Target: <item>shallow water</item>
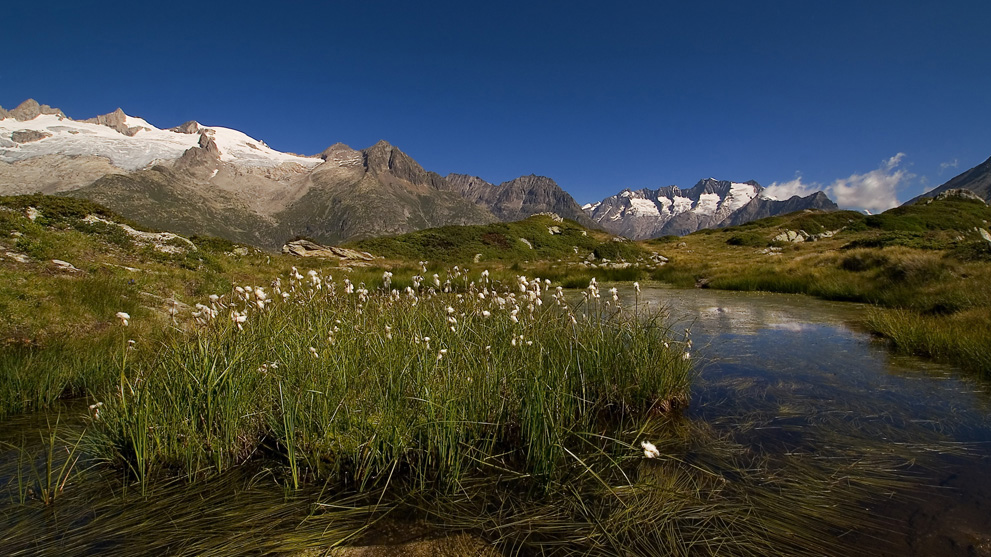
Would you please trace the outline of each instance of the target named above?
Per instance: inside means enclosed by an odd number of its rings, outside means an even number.
[[[639,302],[666,309],[675,332],[690,328],[694,357],[701,359],[700,374],[694,383],[688,415],[731,433],[736,441],[771,455],[809,454],[818,459],[856,460],[885,456],[890,463],[904,462],[904,472],[914,485],[887,493],[871,504],[873,515],[887,520],[884,530],[846,533],[851,552],[898,555],[991,555],[991,390],[988,383],[954,368],[910,357],[893,355],[884,344],[856,326],[868,307],[856,304],[826,302],[793,295],[645,288]],[[623,304],[635,304],[633,296],[626,296]]]
[[[891,354],[885,345],[856,326],[867,306],[819,301],[801,296],[648,288],[639,296],[640,311],[664,308],[677,337],[690,330],[691,355],[699,367],[686,416],[704,422],[742,446],[769,459],[803,459],[838,477],[857,466],[887,466],[898,481],[877,487],[876,497],[864,501],[866,515],[879,518],[879,524],[837,533],[837,539],[855,555],[991,555],[991,390],[988,383],[951,367]],[[16,470],[44,474],[43,435],[61,412],[59,435],[70,440],[81,430],[87,402],[75,400],[56,412],[6,418],[0,437],[0,497],[0,530],[25,529],[18,546],[4,548],[3,553],[28,555],[262,553],[319,547],[320,534],[336,527],[341,535],[361,529],[369,513],[362,511],[314,519],[310,512],[317,493],[287,494],[264,469],[228,474],[224,479],[190,485],[157,486],[149,498],[123,488],[116,473],[98,465],[71,480],[76,492],[50,508],[17,504],[21,486],[32,482],[33,478],[15,478]],[[621,299],[628,308],[638,302],[629,288]],[[430,534],[419,531],[401,525],[399,530],[412,537]],[[91,465],[82,455],[79,471]],[[377,529],[379,538],[395,526]],[[33,448],[23,452],[25,438]]]

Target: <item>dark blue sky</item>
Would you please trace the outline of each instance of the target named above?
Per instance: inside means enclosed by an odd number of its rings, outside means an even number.
[[[991,1],[894,2],[862,0],[855,2],[647,2],[613,6],[603,2],[250,2],[73,2],[23,3],[3,9],[4,62],[0,65],[0,104],[9,109],[28,97],[59,107],[76,119],[122,109],[163,128],[190,120],[236,128],[281,150],[313,155],[338,140],[360,149],[383,138],[407,152],[430,171],[471,173],[497,183],[530,172],[550,176],[584,204],[629,187],[690,186],[703,177],[777,183],[781,194],[822,187],[849,206],[876,208],[909,198],[991,157]]]

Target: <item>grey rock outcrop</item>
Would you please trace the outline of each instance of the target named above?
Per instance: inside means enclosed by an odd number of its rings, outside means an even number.
[[[6,110],[1,106],[0,107],[0,120],[10,118],[14,117],[10,114],[10,112]]]
[[[195,244],[185,237],[169,232],[147,232],[137,230],[128,225],[116,223],[95,215],[88,215],[82,220],[89,223],[99,222],[107,225],[119,227],[133,240],[140,245],[150,245],[153,249],[165,253],[177,254],[197,250]]]
[[[15,108],[7,112],[18,121],[25,121],[32,120],[42,114],[48,114],[57,115],[61,117],[66,117],[60,109],[51,107],[47,105],[40,104],[33,99],[27,99]]]
[[[596,224],[588,217],[571,195],[566,192],[552,179],[535,175],[523,176],[496,186],[478,177],[461,174],[449,174],[446,178],[448,188],[460,194],[466,199],[487,209],[502,221],[518,221],[533,215],[543,213],[553,213],[588,227],[599,228]]]
[[[360,151],[354,149],[342,143],[336,143],[323,151],[318,156],[326,162],[339,167],[359,167],[364,165],[364,154]]]
[[[986,161],[956,176],[940,186],[906,202],[905,205],[917,203],[926,198],[934,198],[945,192],[961,189],[969,191],[987,203],[991,203],[991,157]]]
[[[93,123],[107,126],[124,135],[132,137],[143,128],[139,126],[128,127],[126,123],[127,116],[122,109],[118,107],[115,111],[104,115],[101,115],[81,121],[85,123]]]
[[[11,133],[11,140],[16,143],[23,144],[41,140],[48,137],[51,137],[52,134],[36,130],[21,130]]]
[[[289,242],[283,246],[282,253],[302,257],[313,257],[355,261],[372,261],[374,258],[370,253],[350,249],[333,246],[326,246],[304,239],[300,239]]]
[[[169,129],[169,131],[186,134],[196,134],[201,132],[201,129],[197,121],[186,121],[184,124]]]
[[[950,189],[940,192],[936,197],[929,200],[926,202],[931,202],[932,200],[963,199],[973,201],[977,201],[986,204],[988,203],[973,191],[966,189],[956,188],[954,189]]]
[[[66,272],[81,272],[80,270],[70,263],[62,260],[56,259],[52,259],[51,262],[58,270]]]
[[[205,150],[209,153],[219,157],[221,153],[219,148],[211,135],[206,132],[201,132],[199,138],[198,144],[200,148]]]

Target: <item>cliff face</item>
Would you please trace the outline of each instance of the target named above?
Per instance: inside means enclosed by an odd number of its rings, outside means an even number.
[[[496,186],[480,178],[462,174],[449,174],[446,178],[449,189],[457,192],[468,200],[487,209],[502,221],[518,221],[538,213],[554,213],[588,227],[595,226],[571,195],[566,192],[552,179],[535,175],[523,176]]]

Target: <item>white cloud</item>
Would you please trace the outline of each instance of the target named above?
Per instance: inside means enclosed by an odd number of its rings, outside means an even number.
[[[939,173],[941,174],[949,168],[954,168],[954,169],[958,168],[959,164],[959,159],[956,158],[951,161],[941,163]]]
[[[764,196],[772,199],[787,200],[793,195],[806,196],[818,191],[823,191],[842,208],[866,209],[876,213],[900,205],[895,192],[915,175],[899,167],[906,154],[899,152],[894,156],[882,162],[879,168],[863,174],[853,174],[848,177],[835,180],[832,184],[825,186],[815,182],[807,183],[803,182],[800,173],[791,181],[780,183],[774,182],[763,191]]]
[[[807,184],[802,182],[802,178],[800,174],[796,173],[795,179],[784,183],[775,182],[765,188],[762,194],[766,197],[777,200],[786,200],[796,195],[804,197],[823,189],[820,185],[815,183]]]
[[[847,178],[837,180],[824,190],[842,207],[867,209],[875,212],[882,211],[900,205],[896,195],[896,190],[907,181],[915,176],[903,168],[898,168],[906,154],[899,153],[883,162],[879,168],[863,174],[854,174]]]

